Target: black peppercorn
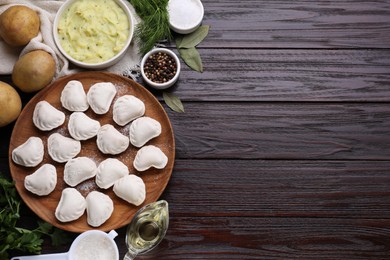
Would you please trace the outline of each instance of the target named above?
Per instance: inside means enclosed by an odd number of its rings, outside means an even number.
[[[170,80],[175,76],[177,69],[177,65],[173,57],[168,54],[164,52],[158,52],[151,55],[147,58],[145,62],[144,67],[145,76],[150,80],[156,83],[164,83]]]

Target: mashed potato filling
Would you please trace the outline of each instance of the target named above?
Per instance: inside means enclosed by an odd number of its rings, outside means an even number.
[[[58,24],[58,33],[61,46],[68,55],[79,61],[92,64],[103,62],[113,57],[124,47],[129,36],[130,24],[127,16],[123,9],[113,0],[81,0],[75,2],[63,12]]]

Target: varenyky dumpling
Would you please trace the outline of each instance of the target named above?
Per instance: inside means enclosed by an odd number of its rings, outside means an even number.
[[[113,202],[109,196],[103,193],[97,191],[93,191],[88,194],[86,198],[87,206],[87,220],[88,224],[94,227],[96,227],[100,226],[109,219],[112,214],[114,207]]]
[[[55,211],[55,215],[58,220],[62,222],[69,222],[75,220],[79,218],[84,214],[86,207],[86,200],[78,190],[74,188],[65,188],[62,192],[60,200],[57,206]]]
[[[119,154],[123,152],[128,148],[129,144],[129,138],[121,133],[111,125],[110,124],[106,124],[100,128],[97,134],[97,144],[98,148],[102,153],[114,155]]]
[[[87,140],[97,135],[97,133],[100,128],[100,122],[89,117],[84,113],[82,112],[75,112],[70,115],[68,125],[68,130],[71,136],[76,140]]]
[[[131,123],[129,133],[130,140],[131,144],[137,147],[141,147],[147,143],[150,140],[160,135],[161,133],[161,124],[156,120],[152,118],[148,117],[144,116],[146,117],[141,117],[136,119]]]
[[[113,108],[113,119],[118,125],[123,126],[135,119],[144,115],[145,111],[145,106],[143,101],[132,95],[126,95],[119,97],[115,102]]]
[[[103,114],[107,113],[114,98],[117,92],[115,86],[110,82],[98,82],[100,83],[95,83],[89,90],[87,94],[87,100],[92,110],[97,114]]]
[[[119,197],[128,202],[137,206],[141,205],[144,201],[146,196],[146,191],[144,181],[139,177],[133,174],[131,174],[123,177],[116,181],[113,188],[114,193]]]
[[[61,93],[60,101],[61,101],[62,106],[66,109],[70,111],[76,111],[80,112],[85,111],[89,108],[89,105],[87,101],[87,97],[82,84],[80,81],[76,80],[70,80],[65,86]]]
[[[24,185],[27,190],[35,194],[40,196],[44,196],[49,194],[54,190],[57,183],[57,174],[56,169],[53,165],[49,164],[44,164],[33,173],[29,175],[26,176],[24,180]]]
[[[42,140],[38,137],[30,137],[26,142],[15,148],[12,152],[12,160],[17,164],[27,167],[34,167],[38,165],[38,164],[42,162],[44,155],[44,146]]]
[[[75,186],[84,181],[95,176],[97,172],[97,167],[95,162],[91,159],[87,157],[78,157],[76,158],[71,159],[65,164],[64,171],[64,182],[70,186],[74,187]]]
[[[144,171],[152,167],[159,169],[163,169],[166,165],[168,161],[168,159],[166,155],[161,151],[161,149],[153,145],[148,145],[139,149],[135,157],[133,164],[134,168],[138,171]]]
[[[95,181],[98,186],[103,189],[107,189],[111,187],[114,183],[117,180],[129,174],[129,171],[127,166],[122,162],[117,159],[113,158],[108,158],[101,162],[98,167],[96,176]]]
[[[68,137],[66,137],[58,133],[54,133],[49,136],[48,141],[48,152],[50,156],[54,161],[62,163],[62,162],[66,162],[72,158],[74,158],[81,150],[81,142]]]
[[[33,122],[35,126],[39,129],[43,131],[48,131],[58,127],[64,123],[65,119],[65,114],[61,111],[52,106],[51,104],[46,101],[42,101],[38,102],[35,107],[33,114]]]

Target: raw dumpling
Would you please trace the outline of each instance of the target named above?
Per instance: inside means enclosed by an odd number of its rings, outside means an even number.
[[[30,137],[26,142],[15,148],[12,152],[12,160],[17,164],[27,167],[33,167],[37,166],[40,162],[42,162],[44,154],[44,146],[42,140],[38,137]]]
[[[48,131],[53,129],[56,128],[64,123],[65,119],[65,114],[59,110],[54,107],[46,101],[42,101],[38,102],[35,107],[33,114],[33,122],[35,126],[39,129],[43,131]]]
[[[86,198],[87,206],[87,220],[88,224],[94,227],[96,227],[101,226],[104,222],[108,220],[112,214],[113,210],[113,202],[109,196],[103,193],[97,191],[93,191],[88,194]]]
[[[157,147],[152,145],[142,147],[140,150],[139,149],[135,157],[133,164],[134,168],[139,171],[144,171],[150,168],[150,167],[154,167],[158,169],[161,169],[165,167],[168,161],[168,159],[166,155],[162,152],[160,148]]]
[[[87,116],[85,113],[81,112],[75,112],[70,115],[68,125],[68,130],[70,134],[74,139],[79,140],[86,140],[91,138],[97,135],[97,133],[100,127],[100,125],[99,121],[93,119]]]
[[[96,183],[100,188],[107,189],[111,187],[114,183],[117,180],[129,174],[129,171],[127,166],[123,163],[117,159],[112,158],[108,158],[100,163],[97,170],[96,179],[95,178]]]
[[[87,97],[82,84],[80,81],[74,80],[70,80],[65,86],[61,94],[60,100],[63,107],[70,111],[78,111],[80,112],[85,111],[88,109],[89,105],[87,101]]]
[[[137,206],[141,205],[144,201],[146,196],[145,184],[141,178],[133,174],[132,174],[125,176],[115,182],[113,190],[116,195],[126,201]]]
[[[76,157],[78,158],[71,159],[65,164],[64,171],[64,179],[65,183],[73,187],[86,180],[95,176],[97,172],[97,167],[95,162],[89,158],[87,157]]]
[[[103,114],[107,113],[114,98],[116,94],[116,89],[114,85],[110,82],[101,82],[94,84],[89,90],[87,94],[87,100],[92,110],[97,114]]]
[[[145,106],[143,102],[139,99],[136,97],[132,95],[124,95],[117,99],[114,104],[113,109],[113,119],[118,125],[123,126],[135,119],[144,115],[145,111]]]
[[[137,147],[141,147],[145,144],[150,140],[160,135],[161,133],[161,124],[156,120],[152,118],[148,117],[140,117],[132,122],[130,128],[129,132],[130,140],[131,144]]]
[[[86,208],[86,200],[78,190],[74,188],[65,188],[62,192],[60,200],[58,205],[55,211],[55,215],[58,220],[62,222],[69,222],[75,220],[79,218],[83,215]]]
[[[48,141],[48,152],[51,157],[54,161],[62,163],[67,161],[76,156],[80,151],[81,150],[81,146],[80,141],[78,141],[68,137],[66,137],[58,133],[54,133],[49,136]]]
[[[106,124],[100,128],[97,134],[97,145],[100,151],[105,154],[110,154],[114,155],[119,154],[123,152],[128,148],[129,144],[129,138],[121,133],[111,125],[110,124]]]
[[[24,185],[27,190],[35,194],[40,196],[44,196],[49,194],[54,190],[57,183],[57,174],[56,169],[53,165],[49,164],[44,164],[37,170],[33,173],[29,175],[26,176],[24,181]]]

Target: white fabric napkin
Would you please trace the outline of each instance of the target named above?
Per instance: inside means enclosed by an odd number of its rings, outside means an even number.
[[[57,11],[64,2],[64,0],[40,0],[36,1],[32,0],[0,0],[0,14],[13,5],[25,5],[31,8],[37,12],[40,18],[41,23],[40,28],[40,33],[25,46],[21,47],[11,47],[0,38],[0,75],[7,75],[12,73],[13,66],[20,56],[33,50],[41,49],[51,54],[55,60],[57,65],[55,79],[59,77],[84,70],[69,63],[69,62],[59,51],[55,44],[52,31],[53,29],[53,24]],[[119,62],[104,70],[114,73],[134,78],[138,76],[139,70],[139,65],[141,58],[139,54],[139,48],[134,40],[133,40],[126,54]],[[133,15],[135,21],[135,25],[139,23],[140,19],[131,5],[128,1],[125,1]]]

